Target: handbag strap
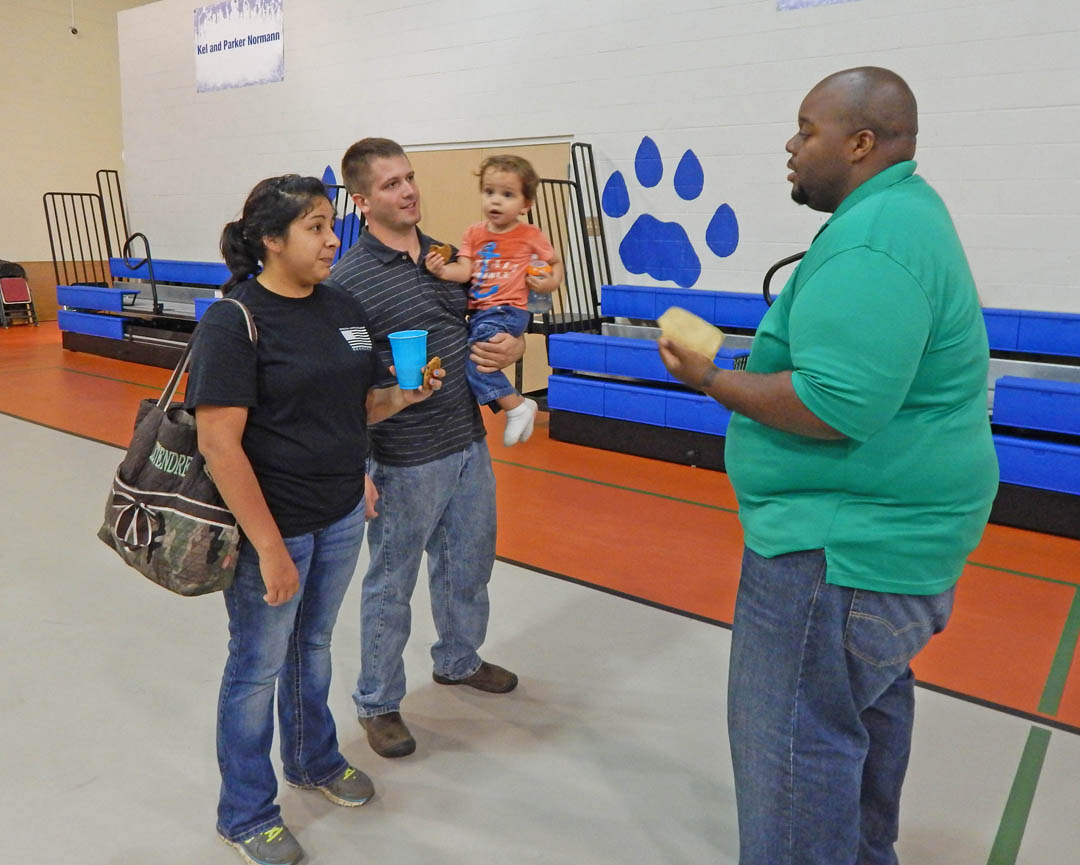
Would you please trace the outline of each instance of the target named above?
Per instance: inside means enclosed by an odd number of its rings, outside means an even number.
[[[186,344],[180,359],[169,380],[157,404],[158,408],[165,409],[171,404],[180,380],[187,368],[189,360],[194,334]],[[249,339],[253,345],[257,346],[258,340],[258,332],[252,316],[244,304],[237,300],[225,297],[220,300],[234,304],[239,307],[244,316]]]

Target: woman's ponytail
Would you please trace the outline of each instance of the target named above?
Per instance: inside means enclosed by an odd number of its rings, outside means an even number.
[[[245,235],[245,224],[243,219],[227,223],[221,235],[220,250],[226,265],[230,272],[230,277],[222,287],[222,293],[226,294],[237,285],[259,272],[259,253]]]

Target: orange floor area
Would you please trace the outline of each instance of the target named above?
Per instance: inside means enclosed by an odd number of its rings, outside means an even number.
[[[556,442],[547,437],[546,417],[542,415],[531,441],[506,449],[497,435],[488,437],[498,478],[500,557],[722,623],[731,622],[737,585],[742,540],[734,496],[725,474]],[[916,672],[922,682],[1013,711],[1044,717],[1080,731],[1080,664],[1073,663],[1080,622],[1080,542],[991,524],[964,571],[951,624],[916,660]],[[55,322],[35,327],[14,327],[0,333],[0,412],[114,445],[126,446],[138,400],[155,394],[169,376],[167,371],[62,350]],[[501,432],[501,420],[487,415],[490,429]]]

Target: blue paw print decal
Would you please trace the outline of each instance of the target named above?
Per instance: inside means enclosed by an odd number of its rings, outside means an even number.
[[[635,274],[645,273],[657,280],[674,282],[684,289],[693,286],[701,275],[701,261],[684,227],[677,222],[664,222],[646,212],[638,216],[619,246],[619,256],[626,270]],[[706,247],[717,257],[727,257],[736,250],[739,239],[738,223],[733,209],[725,203],[716,208],[704,236]],[[701,195],[704,187],[704,172],[696,155],[688,148],[681,158],[671,179],[676,196],[685,201],[693,201]],[[634,169],[637,182],[643,187],[650,188],[658,186],[664,175],[664,166],[658,147],[650,137],[644,136],[635,155]],[[615,171],[609,178],[602,193],[601,204],[604,213],[611,218],[619,218],[629,213],[631,202],[626,181],[621,171]]]
[[[348,212],[343,219],[339,216],[335,221],[334,232],[342,242],[335,255],[335,263],[355,242],[359,237],[361,226],[360,217],[354,212]],[[340,215],[350,204],[348,195],[344,190],[328,189],[331,199],[335,204],[336,211]],[[324,185],[328,187],[337,186],[336,174],[331,166],[327,165],[321,179]]]

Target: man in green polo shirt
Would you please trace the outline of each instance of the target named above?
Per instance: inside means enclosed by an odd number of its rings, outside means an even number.
[[[724,458],[737,495],[746,546],[734,620],[729,687],[729,730],[735,775],[742,865],[895,865],[900,792],[910,749],[914,704],[911,658],[946,624],[963,563],[980,539],[997,488],[998,471],[987,415],[988,343],[973,279],[948,211],[934,190],[915,172],[916,102],[905,81],[886,69],[865,67],[832,74],[812,89],[799,107],[798,130],[787,144],[793,201],[831,215],[760,325],[745,372],[718,370],[708,359],[661,339],[660,354],[672,374],[733,410]]]

